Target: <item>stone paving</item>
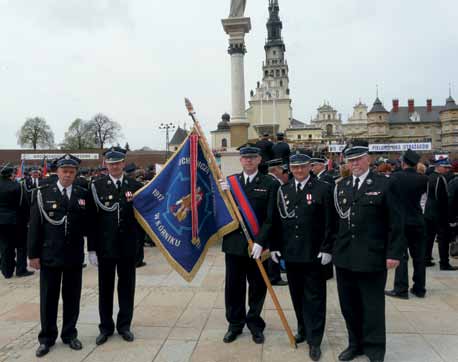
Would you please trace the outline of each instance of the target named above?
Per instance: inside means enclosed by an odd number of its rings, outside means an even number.
[[[307,345],[301,344],[296,350],[292,349],[271,301],[268,295],[263,313],[267,324],[265,332],[266,342],[263,346],[254,344],[247,329],[233,344],[223,344],[222,338],[227,328],[224,310],[224,257],[219,245],[210,249],[207,259],[193,282],[188,284],[169,267],[156,248],[145,248],[145,259],[148,265],[137,270],[136,305],[132,330],[137,338],[131,343],[125,342],[116,334],[105,345],[96,347],[94,338],[98,335],[97,284],[97,269],[91,266],[84,269],[81,311],[78,325],[79,337],[85,347],[80,351],[72,351],[59,340],[49,354],[39,361],[68,362],[123,362],[127,361],[144,362],[176,362],[185,361],[202,362],[229,361],[284,362],[309,361]],[[409,301],[387,298],[386,308],[387,318],[387,351],[386,362],[458,362],[458,272],[440,272],[437,267],[427,269],[427,298],[419,299],[412,296]],[[0,277],[0,362],[8,361],[29,362],[38,360],[34,355],[38,345],[37,336],[39,329],[39,304],[38,275],[27,278],[6,280]],[[326,335],[322,345],[323,355],[321,361],[327,362],[337,361],[337,354],[346,347],[347,337],[337,298],[335,280],[328,282],[328,298]],[[295,329],[294,315],[287,287],[275,287],[278,297],[293,330]],[[392,285],[393,272],[390,273],[388,285]],[[368,361],[364,356],[355,360],[359,362]],[[452,260],[452,264],[458,265],[458,260]]]

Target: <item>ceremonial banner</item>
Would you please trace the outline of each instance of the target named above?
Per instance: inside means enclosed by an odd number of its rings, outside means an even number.
[[[230,232],[238,228],[238,223],[225,193],[221,190],[217,180],[217,175],[210,161],[209,152],[197,135],[191,134],[183,143],[157,176],[145,186],[135,193],[133,202],[136,218],[161,251],[173,268],[187,281],[191,281],[199,269],[211,244]]]

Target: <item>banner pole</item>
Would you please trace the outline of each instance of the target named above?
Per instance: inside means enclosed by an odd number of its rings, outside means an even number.
[[[271,284],[270,280],[260,259],[255,259],[256,263],[259,269],[280,318],[283,326],[288,336],[290,343],[293,348],[298,348],[294,336],[274,290]],[[220,169],[216,164],[216,160],[207,141],[198,121],[195,116],[195,112],[192,104],[189,99],[185,98],[185,104],[190,116],[201,139],[211,160],[209,165],[214,171],[216,173],[219,180],[224,178],[224,177]],[[230,191],[229,190],[225,190],[226,195],[230,201],[231,205],[249,245],[250,251],[253,246],[253,241],[250,235],[240,212]]]

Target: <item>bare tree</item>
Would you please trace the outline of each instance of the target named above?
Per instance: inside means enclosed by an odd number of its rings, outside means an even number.
[[[69,149],[80,150],[97,147],[94,137],[92,137],[91,130],[89,122],[88,122],[78,118],[73,121],[68,130],[65,134],[64,140],[61,145],[61,149]]]
[[[35,151],[38,147],[49,148],[54,147],[54,135],[50,127],[43,118],[38,117],[28,118],[20,129],[18,130],[17,135],[18,143],[22,148],[27,146],[32,147]]]
[[[94,116],[89,123],[90,134],[92,135],[97,146],[101,149],[103,149],[106,143],[112,143],[118,140],[121,136],[121,126],[117,122],[110,120],[110,118],[103,114],[99,113]]]

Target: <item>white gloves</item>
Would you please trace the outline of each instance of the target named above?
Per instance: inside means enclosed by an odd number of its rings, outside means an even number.
[[[328,253],[320,252],[317,257],[320,258],[321,258],[321,263],[322,265],[326,265],[330,263],[332,260],[332,255]]]
[[[228,182],[227,183],[226,179],[221,179],[218,181],[222,190],[225,191],[230,190],[230,188]]]
[[[254,243],[252,249],[251,253],[251,257],[254,259],[259,259],[262,253],[263,247],[260,245],[256,243]]]
[[[98,259],[96,254],[97,253],[93,251],[89,251],[88,256],[90,264],[94,266],[98,266]]]
[[[271,259],[276,263],[278,264],[279,262],[279,258],[281,257],[281,253],[278,251],[273,251],[269,254],[271,255]]]

